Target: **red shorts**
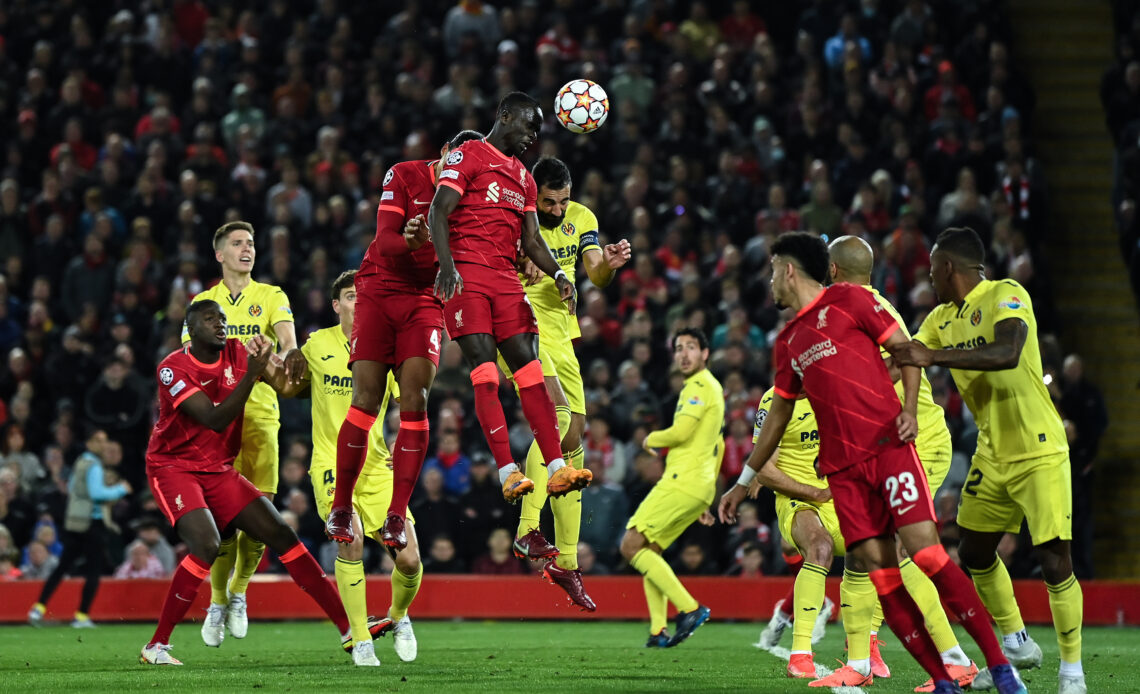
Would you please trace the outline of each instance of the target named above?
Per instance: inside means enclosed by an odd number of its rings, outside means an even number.
[[[350,364],[357,359],[377,362],[397,367],[410,357],[424,357],[438,366],[444,326],[441,300],[431,295],[388,290],[376,285],[376,278],[356,279],[357,298],[351,338]]]
[[[225,529],[239,512],[263,494],[231,466],[227,465],[220,471],[194,471],[167,465],[148,465],[147,473],[152,493],[167,519],[173,527],[181,516],[190,511],[203,508],[210,510],[219,529]]]
[[[456,263],[464,283],[462,293],[453,296],[444,309],[448,334],[452,339],[473,334],[491,334],[497,344],[518,334],[529,333],[537,334],[538,328],[533,310],[516,274],[506,274],[468,263]]]
[[[883,449],[879,455],[829,475],[827,479],[833,497],[842,535],[848,548],[864,540],[875,537],[892,537],[900,527],[923,521],[937,521],[924,469],[918,457],[913,443]]]

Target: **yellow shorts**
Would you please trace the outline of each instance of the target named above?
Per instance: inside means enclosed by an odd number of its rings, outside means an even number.
[[[277,490],[279,467],[279,448],[278,435],[281,422],[277,419],[260,419],[246,418],[243,422],[241,448],[233,464],[234,468],[260,491],[269,494],[275,494]]]
[[[957,520],[960,527],[979,532],[1018,532],[1023,518],[1027,520],[1033,543],[1039,545],[1054,539],[1071,540],[1072,491],[1070,462],[1067,452],[1007,464],[997,463],[975,455],[962,493]]]
[[[644,535],[650,543],[655,543],[663,550],[670,546],[677,538],[709,508],[708,502],[674,488],[657,484],[638,507],[627,523],[627,529],[635,529]]]
[[[781,536],[790,544],[796,547],[804,557],[808,555],[808,548],[800,547],[793,538],[792,531],[793,520],[798,513],[805,512],[814,512],[818,517],[821,523],[832,539],[834,547],[834,556],[844,556],[846,544],[840,531],[838,518],[835,511],[834,502],[830,501],[823,504],[816,504],[796,499],[792,499],[781,494],[776,494],[776,509]]]
[[[550,344],[540,332],[539,343],[539,357],[544,378],[557,377],[572,413],[585,414],[585,403],[584,386],[580,366],[572,345],[568,340],[563,344]],[[500,353],[497,359],[500,369],[510,378],[511,371]]]
[[[949,471],[952,458],[952,444],[948,439],[944,445],[925,447],[916,451],[926,474],[932,501],[936,496],[938,491],[945,479]]]
[[[380,470],[370,471],[366,468],[359,477],[353,494],[353,506],[360,518],[362,526],[366,535],[373,536],[381,530],[391,501],[393,486],[393,475],[386,465],[382,465]],[[313,467],[310,471],[317,511],[322,520],[326,520],[334,498],[336,472],[335,468],[320,469]],[[407,512],[406,517],[409,522],[414,523],[414,519],[411,513]]]

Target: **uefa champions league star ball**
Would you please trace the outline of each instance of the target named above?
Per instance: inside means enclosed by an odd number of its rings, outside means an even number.
[[[555,100],[555,113],[559,121],[566,129],[578,134],[589,133],[598,129],[607,120],[609,109],[609,99],[604,89],[595,82],[585,79],[577,79],[569,82],[560,89]]]

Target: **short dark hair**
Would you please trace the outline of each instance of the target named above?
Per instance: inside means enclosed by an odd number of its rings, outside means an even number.
[[[485,136],[480,132],[473,130],[462,130],[449,140],[448,145],[449,149],[454,149],[469,141],[477,139],[483,139]]]
[[[709,348],[709,342],[704,332],[698,328],[687,327],[679,330],[675,333],[672,343],[674,349],[676,349],[678,339],[683,336],[693,337],[697,341],[700,348],[704,350]]]
[[[342,272],[333,282],[331,286],[331,300],[339,302],[341,293],[345,288],[354,286],[354,282],[357,270],[353,269]]]
[[[219,227],[216,231],[213,238],[213,246],[216,250],[220,249],[221,245],[229,234],[237,230],[244,230],[249,232],[253,237],[254,233],[254,228],[252,224],[241,220],[228,222]]]
[[[503,97],[499,104],[497,113],[501,116],[504,112],[508,112],[514,115],[518,113],[523,109],[527,107],[539,107],[539,102],[535,99],[526,93],[519,91],[515,91],[509,93]]]
[[[220,305],[215,301],[211,299],[203,299],[192,302],[186,310],[185,319],[187,326],[196,314],[208,308],[212,305],[218,307],[220,311]]]
[[[952,227],[946,229],[938,235],[935,242],[939,250],[950,255],[961,259],[974,265],[983,265],[985,258],[985,250],[981,238],[971,227]]]
[[[532,173],[537,188],[546,187],[550,190],[559,190],[572,185],[571,173],[567,165],[559,159],[554,157],[543,156],[533,166]]]
[[[806,232],[788,232],[780,235],[772,246],[770,254],[783,256],[793,259],[814,281],[824,284],[827,279],[830,261],[828,248],[826,242],[816,235]]]

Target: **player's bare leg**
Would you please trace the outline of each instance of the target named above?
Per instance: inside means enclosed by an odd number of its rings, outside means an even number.
[[[392,603],[378,635],[382,636],[390,631],[393,635],[393,648],[402,662],[412,662],[417,658],[418,646],[408,611],[411,604],[418,593],[422,580],[423,570],[414,522],[408,522],[406,526],[407,543],[404,548],[395,553],[394,559],[395,569],[391,574],[392,592]]]
[[[942,600],[953,610],[959,621],[975,641],[983,653],[999,692],[1024,692],[1024,688],[999,645],[990,623],[990,616],[970,581],[958,566],[952,562],[941,544],[935,523],[930,520],[905,525],[899,528],[898,535],[903,546],[914,562],[931,580]],[[884,614],[888,606],[884,602]],[[931,673],[936,682],[939,678]],[[892,547],[892,554],[898,551]]]
[[[189,552],[176,569],[162,607],[156,631],[139,656],[143,664],[169,665],[181,665],[181,662],[169,655],[171,633],[187,612],[201,583],[209,574],[210,567],[217,555],[221,539],[210,510],[202,508],[190,511],[181,516],[176,523],[175,528],[181,538],[185,542]]]
[[[326,578],[318,563],[299,540],[296,534],[285,522],[271,503],[263,497],[258,497],[245,506],[235,517],[232,524],[239,529],[243,530],[279,554],[280,560],[298,586],[308,593],[334,623],[342,636],[350,631],[348,619],[339,597]]]
[[[352,362],[353,390],[352,403],[338,436],[337,449],[336,489],[326,523],[326,534],[336,542],[349,543],[355,538],[351,521],[352,509],[352,494],[366,458],[369,432],[377,416],[384,392],[389,367],[379,362],[367,360],[356,360]]]
[[[710,609],[698,603],[684,587],[671,568],[661,555],[662,549],[655,542],[651,543],[641,531],[635,528],[628,528],[620,544],[621,554],[635,570],[642,574],[645,580],[645,588],[651,623],[651,640],[663,632],[667,610],[667,602],[672,602],[677,608],[676,631],[664,646],[669,647],[678,645],[686,639],[709,618]]]
[[[400,426],[393,448],[393,487],[392,498],[380,536],[381,543],[401,551],[407,544],[405,529],[406,509],[420,473],[429,443],[429,428],[426,410],[428,394],[436,374],[435,364],[429,359],[421,357],[413,357],[404,361],[397,369],[397,378],[400,388]]]
[[[522,333],[506,339],[496,346],[514,375],[523,411],[543,456],[548,471],[547,492],[549,496],[558,497],[588,486],[592,478],[591,471],[567,465],[562,455],[562,444],[553,402],[547,389],[538,358],[538,335],[533,333]]]

